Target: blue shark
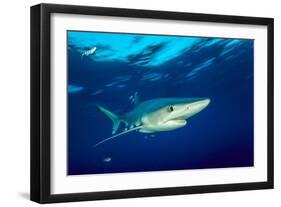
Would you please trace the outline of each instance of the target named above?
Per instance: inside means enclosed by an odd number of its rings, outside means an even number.
[[[132,110],[124,114],[117,115],[101,106],[97,104],[97,108],[107,116],[111,120],[113,124],[112,131],[113,136],[112,136],[101,141],[93,146],[96,147],[103,143],[115,138],[133,131],[137,131],[141,133],[151,133],[174,130],[183,127],[187,124],[187,120],[207,107],[210,102],[210,98],[157,98],[138,103]],[[122,132],[116,134],[117,131],[121,123],[125,123],[125,130]]]

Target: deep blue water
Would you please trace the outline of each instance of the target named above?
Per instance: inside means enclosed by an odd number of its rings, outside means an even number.
[[[192,169],[238,167],[253,166],[254,141],[253,132],[253,40],[161,36],[68,31],[68,175],[127,172]],[[149,134],[137,132],[132,132],[109,141],[95,148],[93,146],[100,141],[111,136],[112,128],[112,122],[96,108],[96,103],[117,114],[124,114],[134,107],[129,98],[137,93],[140,101],[163,97],[207,97],[211,99],[210,104],[202,111],[188,120],[185,127],[171,131]],[[85,51],[95,47],[93,54],[86,55]],[[121,126],[120,133],[125,127]]]

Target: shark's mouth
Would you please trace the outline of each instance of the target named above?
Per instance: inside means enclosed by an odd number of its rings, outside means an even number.
[[[172,120],[169,120],[165,123],[173,124],[184,125],[188,122],[184,119],[170,119]]]

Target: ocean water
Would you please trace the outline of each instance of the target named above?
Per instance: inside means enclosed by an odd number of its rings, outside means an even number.
[[[68,39],[68,69],[68,174],[72,175],[170,170],[242,167],[254,165],[253,106],[253,76],[254,40],[198,37],[110,33],[73,31],[68,31],[67,35]],[[96,108],[97,104],[118,115],[126,113],[132,110],[137,102],[163,97],[174,98],[189,98],[208,97],[211,101],[205,109],[187,120],[186,126],[170,131],[151,133],[142,133],[134,131],[115,138],[95,147],[98,142],[112,136],[112,121]],[[122,132],[125,127],[122,123],[117,133]]]

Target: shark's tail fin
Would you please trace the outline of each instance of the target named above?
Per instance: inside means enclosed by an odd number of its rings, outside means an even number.
[[[104,108],[98,105],[97,104],[97,108],[102,112],[109,118],[110,118],[113,123],[112,134],[115,134],[118,129],[121,122],[120,118],[115,114]]]

